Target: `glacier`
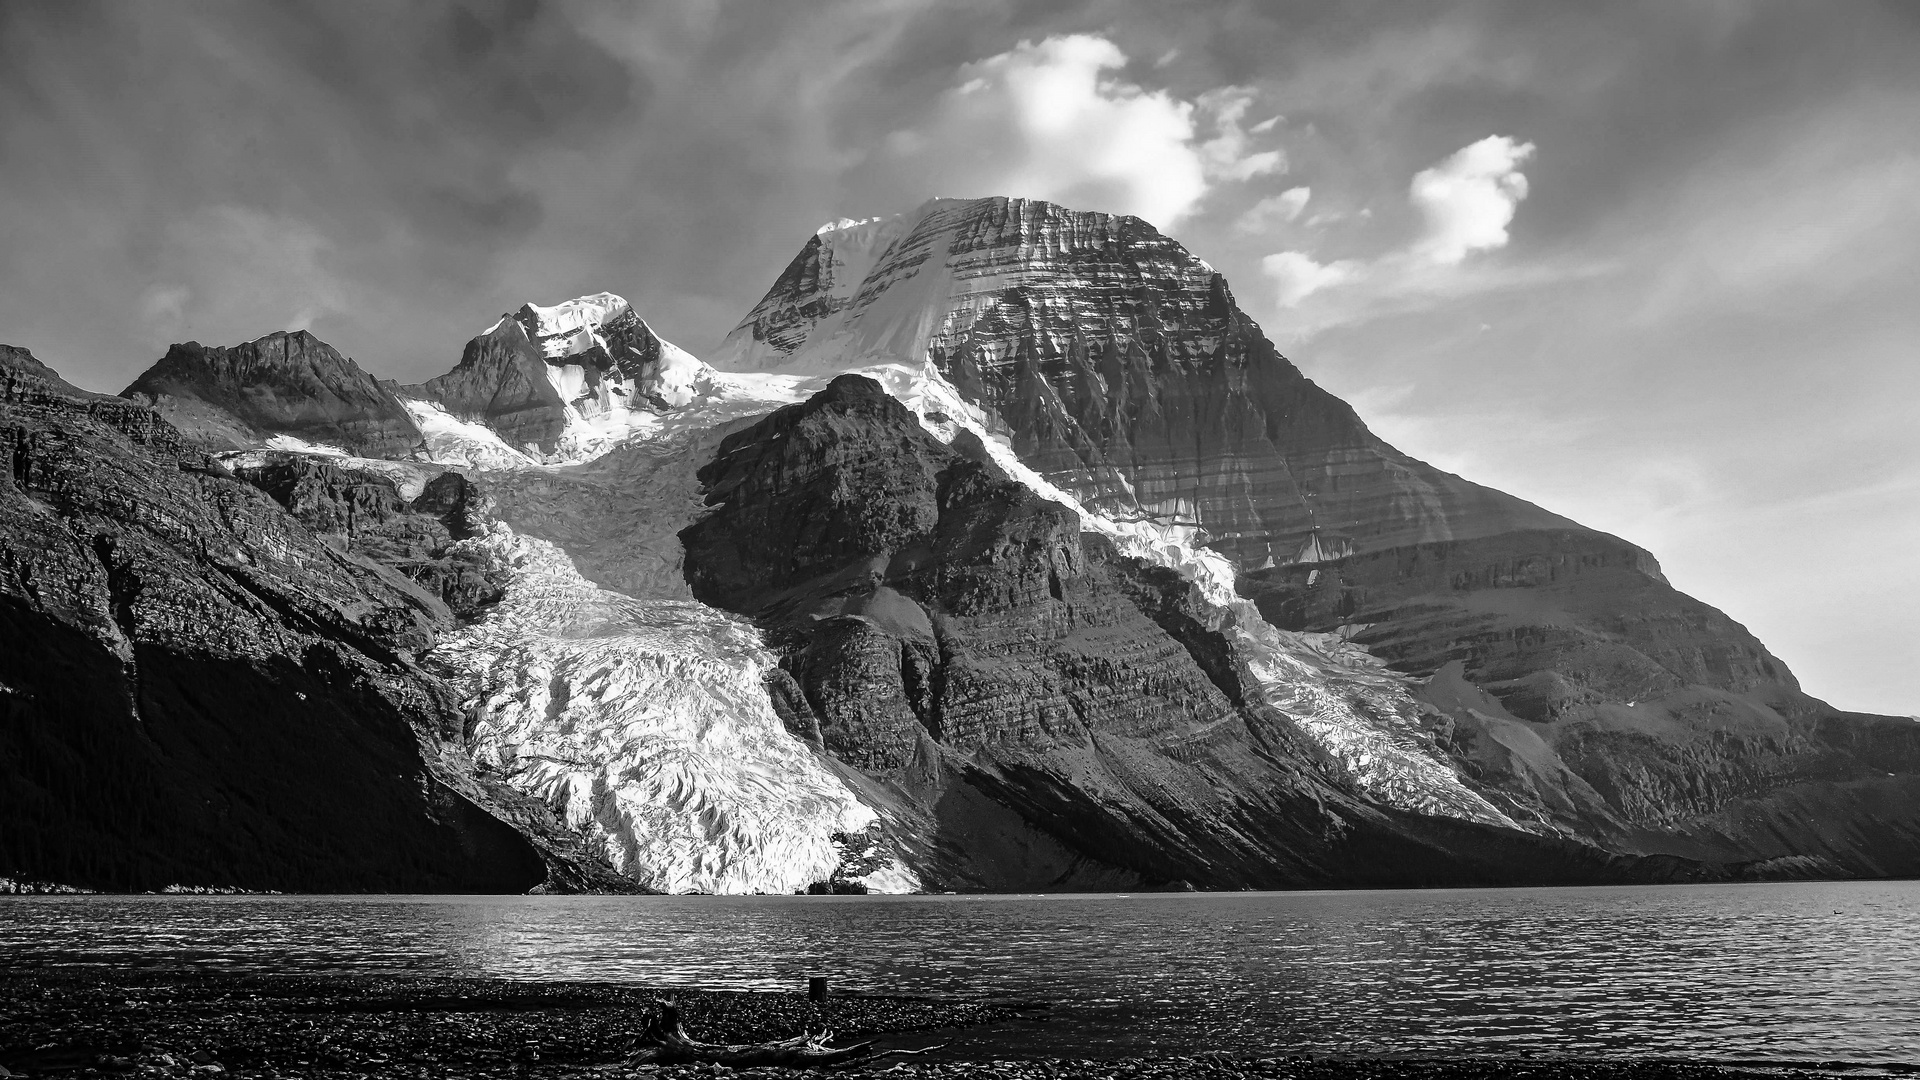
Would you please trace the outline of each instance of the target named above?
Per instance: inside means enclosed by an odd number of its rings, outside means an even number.
[[[484,535],[459,544],[513,574],[506,596],[482,620],[444,636],[427,658],[433,669],[469,691],[478,720],[471,738],[476,763],[561,812],[566,822],[595,840],[614,867],[654,891],[677,893],[791,892],[830,877],[841,861],[832,836],[866,830],[877,816],[801,742],[789,735],[772,709],[763,678],[778,662],[749,623],[692,601],[635,599],[584,580],[561,549],[497,523]]]

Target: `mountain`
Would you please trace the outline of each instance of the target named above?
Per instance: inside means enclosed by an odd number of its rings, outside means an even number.
[[[267,495],[203,453],[150,406],[76,391],[22,350],[0,351],[0,445],[11,464],[0,484],[0,874],[107,889],[153,890],[172,885],[323,891],[519,891],[547,881],[612,882],[537,804],[475,782],[460,750],[462,716],[445,686],[423,673],[415,659],[451,619],[445,604],[399,573],[328,542]],[[388,517],[413,516],[415,508],[394,495]]]
[[[1843,713],[1803,693],[1784,664],[1727,615],[1671,588],[1648,551],[1401,454],[1276,351],[1213,269],[1143,221],[1022,200],[937,200],[901,217],[838,222],[817,232],[708,363],[670,345],[614,293],[520,308],[468,343],[451,372],[412,386],[375,380],[311,335],[278,335],[228,350],[180,345],[117,399],[73,390],[22,350],[0,350],[14,458],[3,696],[32,740],[0,757],[0,792],[25,828],[0,834],[0,874],[122,886],[159,880],[258,887],[610,888],[713,892],[1482,884],[1902,875],[1920,872],[1920,722]],[[131,813],[99,794],[134,791]],[[183,841],[147,823],[179,818]]]
[[[121,393],[125,397],[148,404],[198,446],[220,450],[252,447],[275,434],[371,457],[404,457],[420,443],[420,432],[394,393],[339,352],[306,331],[280,332],[230,348],[208,347],[192,342],[176,346]]]
[[[814,235],[711,361],[723,369],[817,373],[886,359],[924,361],[988,415],[1026,465],[1089,509],[1116,519],[1192,525],[1198,541],[1233,562],[1237,588],[1280,630],[1342,633],[1425,684],[1422,700],[1451,768],[1516,819],[1627,851],[1666,852],[1732,862],[1809,858],[1829,872],[1885,874],[1920,870],[1920,816],[1910,809],[1920,762],[1920,726],[1907,719],[1844,714],[1802,693],[1786,666],[1729,617],[1669,587],[1652,556],[1629,543],[1412,460],[1371,434],[1350,408],[1303,377],[1236,306],[1222,276],[1143,221],[1023,199],[936,200],[898,218],[840,223]],[[1816,824],[1846,820],[1866,835]]]

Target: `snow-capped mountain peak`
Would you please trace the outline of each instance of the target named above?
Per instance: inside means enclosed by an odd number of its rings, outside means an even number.
[[[708,385],[713,371],[685,350],[659,336],[622,296],[602,291],[547,306],[529,302],[468,343],[459,364],[445,375],[403,390],[405,395],[434,406],[455,422],[481,425],[497,434],[508,448],[537,460],[564,462],[594,458],[662,413],[697,403]]]

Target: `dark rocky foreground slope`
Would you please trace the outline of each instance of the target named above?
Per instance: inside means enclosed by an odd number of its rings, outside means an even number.
[[[0,477],[0,875],[122,891],[179,885],[288,890],[521,891],[551,879],[556,886],[593,880],[596,872],[540,808],[473,783],[459,754],[462,718],[449,692],[412,661],[451,617],[443,599],[402,574],[303,524],[266,494],[197,451],[150,406],[76,391],[20,350],[0,355],[0,445],[10,466]],[[364,521],[379,500],[361,481],[329,498],[309,475],[282,492],[297,504],[351,506]],[[444,482],[419,505],[386,505],[386,516],[433,523],[450,494]],[[428,569],[415,576],[434,583],[460,576]]]
[[[1391,811],[1369,802],[1317,767],[1315,753],[1284,714],[1250,701],[1220,623],[1226,617],[1177,574],[1120,555],[1098,536],[1082,534],[1077,514],[1007,479],[982,458],[941,444],[874,381],[848,374],[814,397],[728,437],[700,476],[715,510],[683,532],[688,579],[701,600],[754,617],[786,656],[772,690],[790,730],[877,780],[883,797],[926,825],[904,831],[934,846],[924,860],[977,887],[1091,887],[1182,882],[1209,888],[1688,879],[1724,872],[1675,860],[1618,859],[1589,846],[1507,829]]]

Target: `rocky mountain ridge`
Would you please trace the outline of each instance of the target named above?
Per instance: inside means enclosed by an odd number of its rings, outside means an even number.
[[[373,457],[406,457],[420,444],[420,432],[394,392],[330,346],[305,331],[275,333],[231,348],[205,347],[196,342],[177,345],[122,392],[122,396],[153,406],[168,422],[204,448],[249,449],[277,436],[326,445]]]

